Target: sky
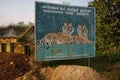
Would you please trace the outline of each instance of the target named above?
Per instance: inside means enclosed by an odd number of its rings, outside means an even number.
[[[89,4],[87,3],[93,0],[0,0],[0,26],[3,25],[15,24],[22,21],[27,24],[28,22],[32,22],[35,23],[35,17],[34,19],[35,15],[34,17],[35,11],[35,1],[48,2],[60,4],[63,4],[63,2],[69,2],[71,6],[72,5],[82,6],[86,6]]]

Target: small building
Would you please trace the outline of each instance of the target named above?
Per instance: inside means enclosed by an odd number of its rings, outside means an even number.
[[[14,29],[10,29],[9,31],[5,33],[1,38],[0,36],[0,52],[14,52],[15,45],[17,42],[17,37],[13,30]]]
[[[22,54],[31,55],[31,52],[35,53],[32,51],[36,51],[34,50],[35,46],[34,48],[34,43],[28,43],[22,42],[18,42],[18,36],[16,36],[16,34],[14,30],[12,29],[11,29],[1,37],[0,38],[0,53],[10,53],[10,52],[14,53],[18,53]],[[30,27],[24,31],[20,36],[21,37],[25,34],[30,30]]]
[[[0,38],[0,52],[14,52],[15,45],[17,42],[17,38],[15,37],[4,37]]]

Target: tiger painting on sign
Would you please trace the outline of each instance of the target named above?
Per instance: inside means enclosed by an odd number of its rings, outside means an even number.
[[[70,39],[74,38],[72,36],[73,31],[74,33],[74,27],[73,29],[72,23],[64,23],[64,25],[62,27],[62,32],[52,33],[52,32],[45,35],[44,38],[43,38],[38,42],[43,43],[45,43],[50,45],[53,44],[58,44],[71,43],[72,40]]]
[[[64,23],[63,27],[62,25],[62,31],[60,32],[53,33],[55,32],[48,33],[41,39],[39,41],[42,45],[42,43],[50,45],[55,44],[74,44],[87,43],[91,43],[90,39],[89,41],[88,39],[88,35],[87,37],[88,31],[86,25],[78,25],[77,32],[79,34],[75,35],[73,34],[74,30],[74,27],[73,29],[72,23]]]
[[[62,26],[62,32],[66,34],[70,34],[71,35],[74,31],[74,27],[73,29],[72,23],[64,23],[64,26]]]
[[[88,33],[88,30],[86,26],[87,25],[78,25],[77,31],[78,35],[82,36],[88,39],[88,35],[87,37]]]

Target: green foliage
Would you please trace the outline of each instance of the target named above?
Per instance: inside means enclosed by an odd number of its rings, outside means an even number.
[[[29,37],[26,35],[25,35],[17,40],[19,41],[17,42],[26,42],[27,44]]]
[[[101,52],[110,54],[111,53],[117,53],[115,52],[120,50],[120,49],[116,47],[120,47],[120,36],[119,38],[120,30],[120,15],[117,14],[120,14],[120,4],[119,6],[120,0],[93,0],[93,1],[89,3],[90,8],[91,7],[95,7],[96,9],[96,35],[97,45],[96,43],[97,48],[96,46],[98,53],[99,51]]]
[[[120,54],[120,35],[119,37],[120,33],[120,0],[93,0],[93,1],[89,3],[90,8],[91,7],[95,7],[96,9],[96,42],[97,40],[96,46],[97,56],[91,60],[95,63],[92,63],[92,66],[92,67],[104,75],[110,79],[108,80],[119,80],[120,78],[119,76],[120,72],[120,56],[119,58]]]
[[[18,36],[19,35],[24,31],[26,30],[27,26],[26,24],[26,26],[20,25],[19,26],[19,22],[18,24],[10,24],[6,26],[0,26],[0,36],[2,36],[6,33],[11,29],[13,29],[14,30],[16,35]]]
[[[16,24],[10,24],[6,26],[0,26],[0,37],[4,37],[2,36],[6,34],[4,33],[6,33],[11,29],[13,29],[15,33],[13,33],[17,36],[21,35],[29,26],[30,25],[35,25],[31,22],[30,22],[27,24],[26,24],[22,21],[20,22],[19,22]],[[25,43],[29,42],[34,41],[29,38],[32,37],[28,34],[31,34],[29,33],[25,35],[24,36],[19,38],[18,36],[18,41],[21,42],[27,42]],[[34,32],[30,32],[32,33]]]
[[[97,69],[97,73],[98,72],[105,76],[110,80],[119,80],[120,78],[119,73],[120,75],[120,56],[119,58],[120,54],[113,54],[112,59],[113,57],[113,61],[112,62],[108,62],[108,59],[106,54],[97,54],[95,58],[92,58],[91,67],[95,69],[96,71]]]

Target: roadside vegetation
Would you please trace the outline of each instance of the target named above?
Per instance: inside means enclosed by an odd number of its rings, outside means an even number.
[[[119,3],[120,5],[120,0],[93,0],[93,1],[89,3],[89,7],[95,7],[96,9],[96,57],[94,58],[92,58],[91,63],[91,67],[92,67],[99,72],[107,77],[111,80],[119,80],[120,78],[120,48],[120,35],[119,37],[120,31],[120,7]]]

